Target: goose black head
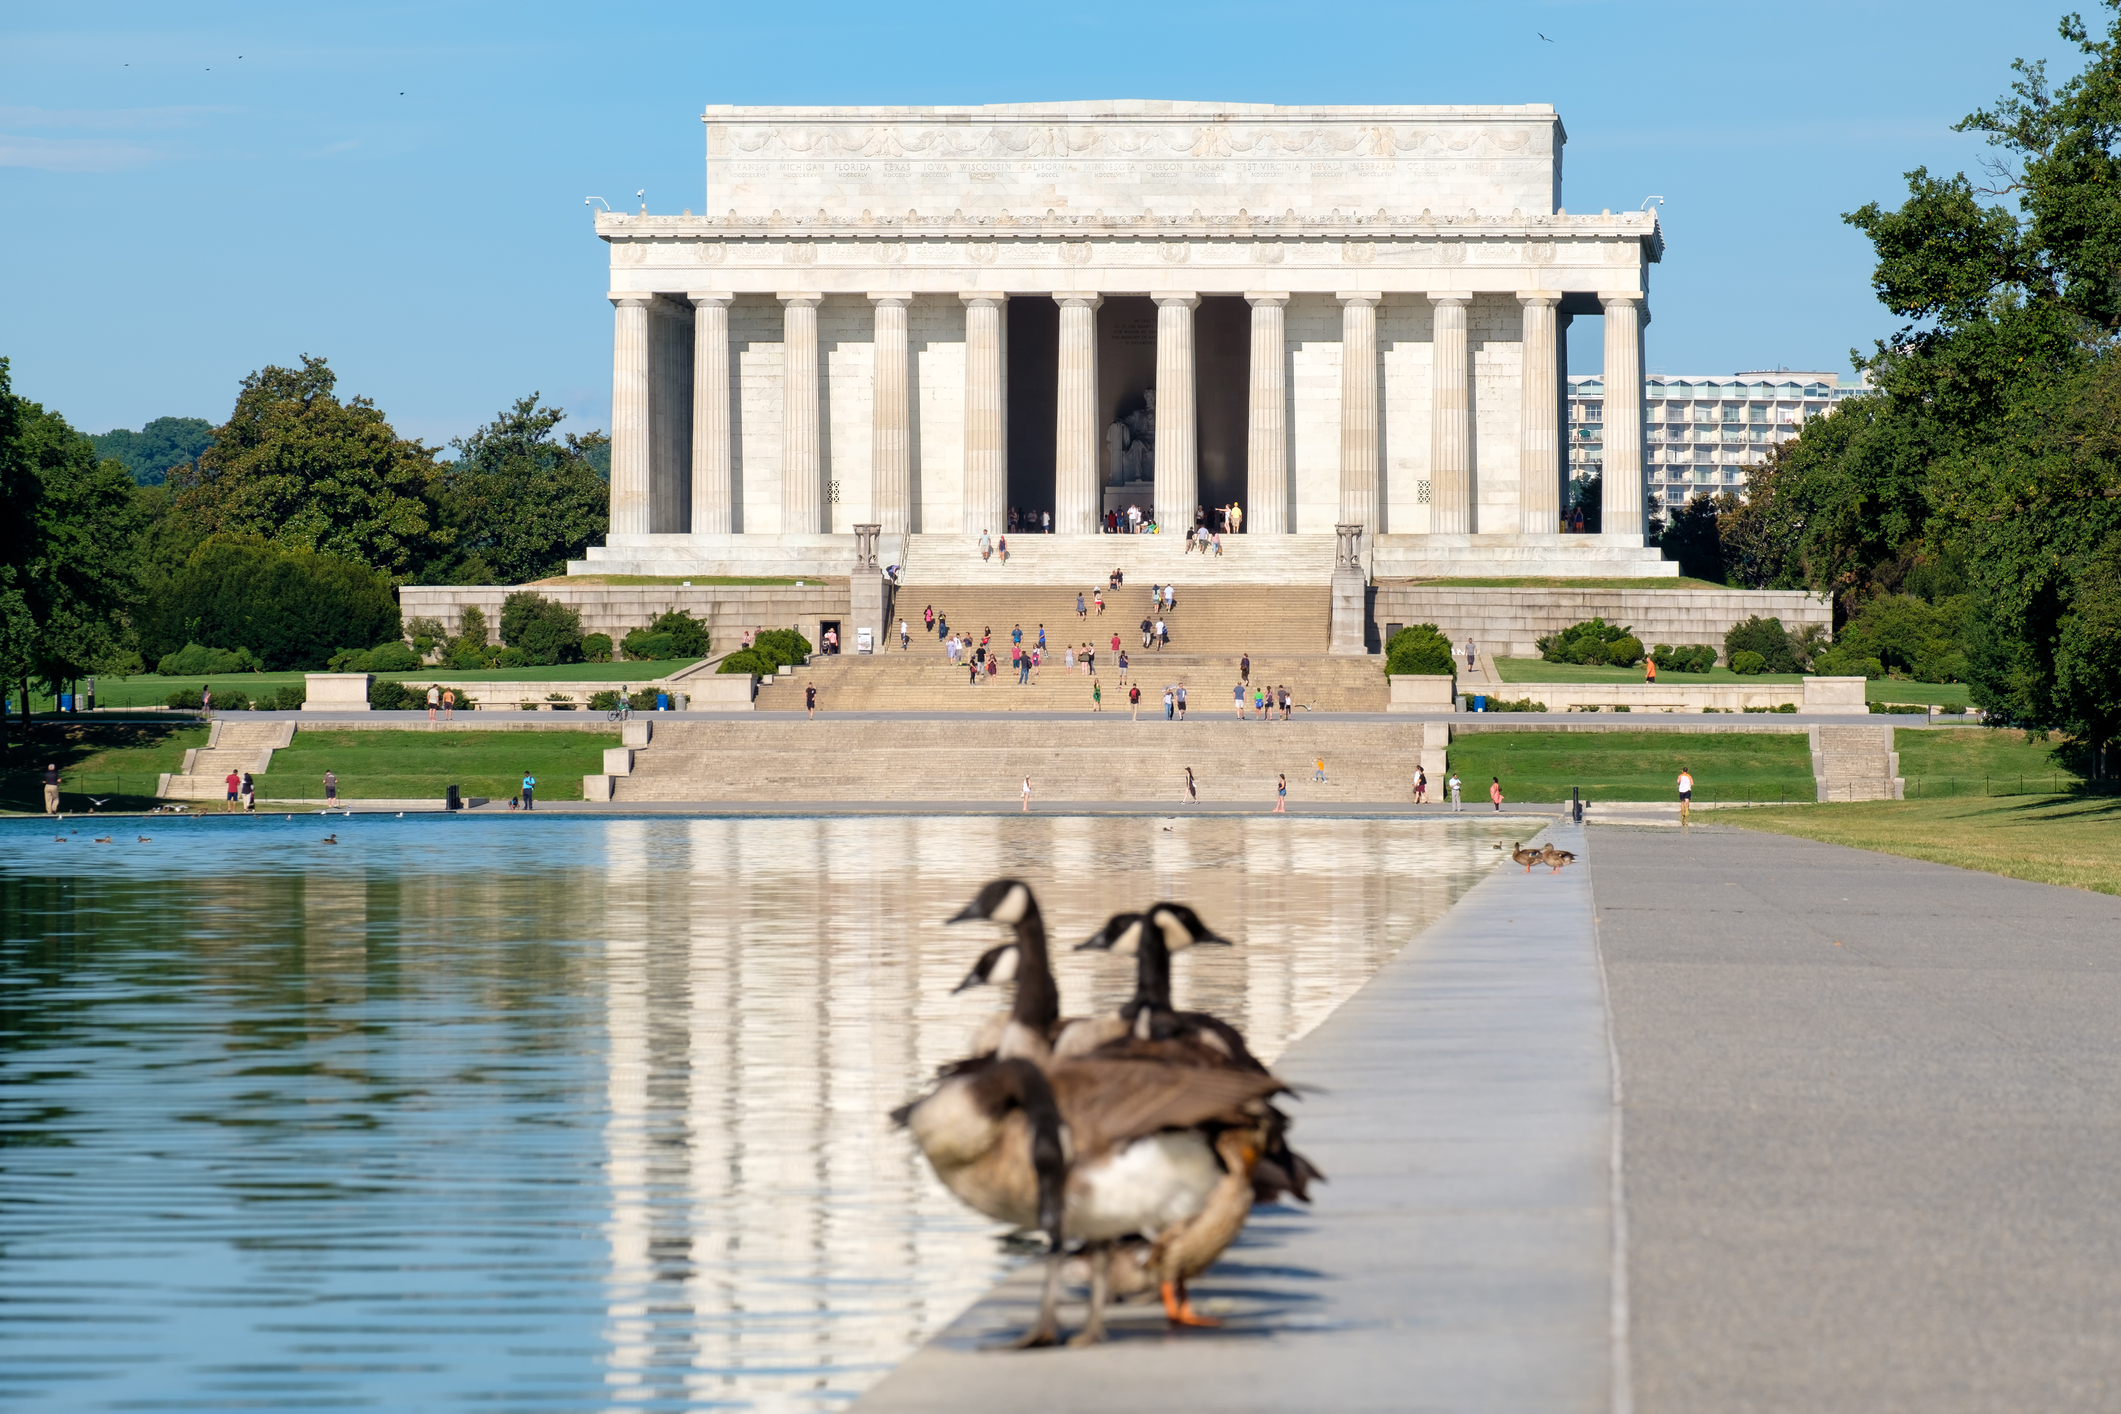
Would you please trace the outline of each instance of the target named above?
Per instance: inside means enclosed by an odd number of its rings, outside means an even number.
[[[1036,902],[1028,885],[1016,879],[998,879],[987,884],[961,912],[948,921],[952,923],[983,920],[1008,925],[1020,924],[1028,915],[1036,911]]]
[[[1138,955],[1143,934],[1148,922],[1146,914],[1130,912],[1113,915],[1095,934],[1076,946],[1075,951],[1093,950],[1106,951],[1123,956]]]
[[[1022,961],[1020,946],[1012,941],[989,950],[978,959],[966,976],[953,990],[953,995],[983,985],[1001,985],[1016,981]]]
[[[1161,901],[1150,908],[1145,916],[1150,926],[1154,926],[1162,936],[1168,952],[1175,953],[1194,945],[1233,945],[1231,940],[1216,933],[1187,905]]]

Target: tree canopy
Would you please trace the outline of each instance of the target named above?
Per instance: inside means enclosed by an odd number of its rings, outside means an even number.
[[[120,428],[90,438],[99,456],[124,463],[138,485],[162,485],[171,469],[192,467],[213,441],[213,425],[202,418],[164,417],[150,421],[138,432]]]
[[[421,570],[427,582],[514,584],[564,572],[567,560],[582,557],[588,545],[601,540],[608,529],[609,474],[598,469],[600,460],[608,469],[608,437],[601,432],[553,437],[565,411],[540,404],[535,391],[468,436],[451,442],[458,459],[442,467],[438,500],[441,518],[452,543],[449,551]]]

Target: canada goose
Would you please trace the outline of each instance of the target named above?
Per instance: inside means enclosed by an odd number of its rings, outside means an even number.
[[[1540,861],[1550,866],[1550,872],[1558,873],[1560,869],[1576,860],[1576,856],[1571,852],[1557,848],[1549,842],[1539,853]]]
[[[1030,887],[1019,880],[1001,878],[986,885],[970,904],[947,922],[988,921],[1013,927],[1014,940],[987,950],[953,991],[960,992],[985,984],[1015,983],[1015,994],[1010,1009],[984,1023],[974,1037],[972,1055],[993,1054],[997,1059],[1025,1058],[1042,1065],[1050,1058],[1053,1038],[1059,1025],[1059,994],[1051,972],[1043,920]]]
[[[1514,861],[1524,866],[1528,874],[1533,863],[1544,862],[1541,851],[1523,849],[1521,842],[1513,842],[1511,857]]]

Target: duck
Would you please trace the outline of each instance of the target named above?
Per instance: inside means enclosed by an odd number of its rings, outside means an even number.
[[[109,844],[114,842],[114,837],[108,836],[96,837],[93,842],[100,844]]]
[[[335,833],[322,838],[322,842],[326,844],[334,845],[338,842]]]
[[[1550,872],[1557,873],[1564,867],[1574,862],[1577,857],[1574,853],[1556,848],[1551,842],[1544,846],[1539,855],[1540,861],[1550,866]]]
[[[1527,874],[1534,863],[1544,862],[1542,851],[1524,849],[1521,842],[1514,842],[1510,857],[1517,863],[1523,865]]]
[[[1033,947],[1020,948],[1016,993],[998,1050],[949,1065],[930,1092],[892,1111],[893,1124],[906,1129],[945,1187],[969,1207],[991,1218],[1046,1234],[1047,1268],[1038,1316],[1013,1345],[1026,1348],[1058,1343],[1058,1293],[1069,1243],[1081,1243],[1092,1262],[1087,1320],[1070,1344],[1087,1345],[1103,1339],[1115,1244],[1149,1233],[1163,1233],[1202,1212],[1227,1175],[1214,1147],[1223,1129],[1256,1127],[1260,1103],[1285,1087],[1271,1075],[1187,1065],[1143,1055],[1081,1057],[1054,1061],[1047,1045],[1043,1061],[1009,1051],[1038,1050],[1058,1004],[1040,935]],[[1020,923],[1035,914],[1035,899],[1022,881],[1002,880],[988,886],[963,915]]]

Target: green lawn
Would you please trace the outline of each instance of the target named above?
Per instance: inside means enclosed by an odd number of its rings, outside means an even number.
[[[2068,793],[2077,787],[2082,779],[2057,753],[2058,742],[2034,742],[2020,730],[1978,727],[1901,730],[1894,735],[1908,798],[1915,799]],[[1873,718],[1873,723],[1890,723],[1891,718]]]
[[[1964,797],[1802,806],[1717,813],[1713,822],[1800,836],[1831,843],[1920,859],[2032,881],[2121,895],[2121,860],[2113,846],[2121,834],[2121,798],[2023,795],[2003,798]],[[1900,737],[1905,767],[1907,735]]]
[[[558,576],[532,582],[526,588],[590,585],[625,586],[669,585],[684,586],[793,586],[799,583],[808,586],[821,586],[847,583],[847,576],[810,576],[799,579],[795,577],[598,575]]]
[[[640,684],[659,679],[692,666],[701,660],[633,661],[597,664],[571,664],[558,666],[470,671],[459,671],[443,667],[430,667],[411,672],[378,675],[407,682],[454,681],[472,682],[487,681],[570,683],[583,682]]]
[[[62,775],[62,809],[87,810],[90,797],[113,797],[103,809],[142,809],[152,805],[160,774],[179,770],[185,750],[205,746],[209,730],[187,716],[139,723],[62,720],[39,722],[33,742],[23,743],[18,722],[9,722],[10,746],[0,767],[0,809],[42,811],[41,772],[47,763],[59,765]]]
[[[1624,578],[1612,579],[1556,577],[1474,577],[1418,578],[1408,582],[1421,587],[1580,589],[1652,589],[1727,590],[1729,586],[1699,579],[1681,576],[1672,578]]]
[[[1867,702],[1970,707],[1970,687],[1966,684],[1932,684],[1890,680],[1870,680],[1865,687]]]
[[[601,772],[603,750],[618,744],[617,731],[458,732],[302,730],[291,746],[275,753],[270,773],[257,778],[259,798],[322,800],[322,775],[329,769],[337,774],[341,799],[442,799],[449,784],[458,784],[463,795],[501,798],[516,794],[525,771],[538,778],[538,796],[555,800],[581,800],[582,776]]]
[[[1645,680],[1643,669],[1552,663],[1541,659],[1495,658],[1487,661],[1505,683],[1640,683]],[[1660,684],[1682,685],[1690,683],[1785,685],[1802,683],[1802,676],[1794,674],[1764,674],[1743,677],[1722,665],[1700,674],[1660,670]]]
[[[1705,803],[1751,800],[1814,800],[1816,793],[1807,737],[1805,733],[1539,732],[1471,732],[1457,736],[1449,748],[1450,765],[1464,777],[1466,799],[1485,799],[1489,777],[1500,776],[1507,800],[1554,801],[1568,798],[1572,788],[1580,788],[1587,799],[1619,801],[1676,801],[1676,777],[1683,764],[1696,777],[1696,799]]]
[[[692,666],[700,660],[567,665],[460,672],[442,667],[429,667],[410,672],[381,674],[377,677],[420,683],[436,681],[490,681],[576,683],[580,682],[644,684]],[[96,688],[97,707],[163,706],[172,692],[208,686],[222,700],[238,689],[253,699],[287,684],[301,685],[306,675],[300,671],[211,675],[204,677],[166,677],[154,673],[124,678],[98,678]],[[52,711],[55,699],[41,693],[32,693],[32,711]]]

